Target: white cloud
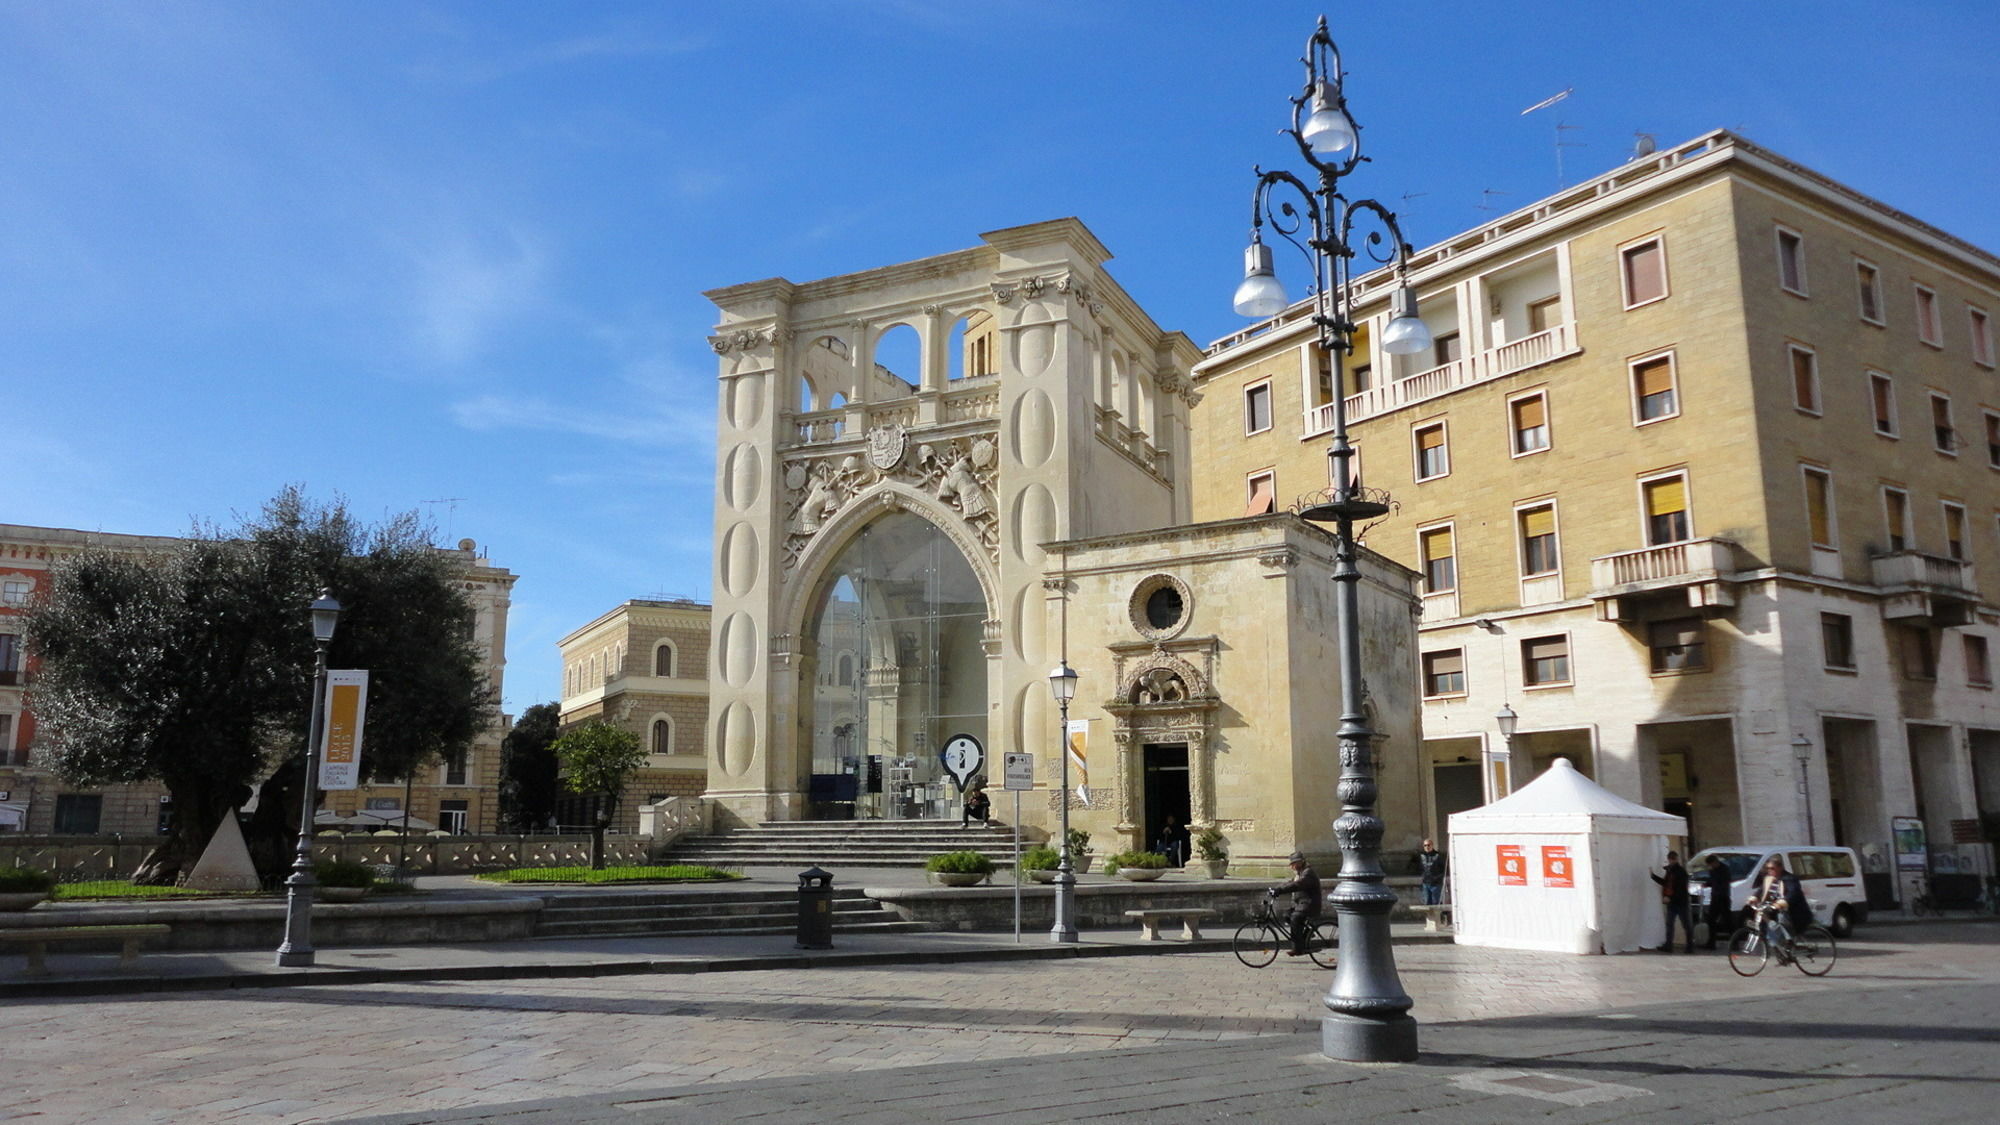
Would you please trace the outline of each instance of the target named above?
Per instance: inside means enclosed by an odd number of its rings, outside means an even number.
[[[494,245],[480,247],[461,241],[417,258],[413,309],[419,346],[436,361],[450,366],[464,363],[485,353],[497,331],[538,302],[546,271],[545,257],[534,241],[511,229]]]

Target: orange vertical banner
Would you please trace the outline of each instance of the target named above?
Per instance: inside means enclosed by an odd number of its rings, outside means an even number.
[[[338,670],[328,672],[324,727],[320,747],[319,787],[323,790],[350,790],[358,788],[369,671],[365,670]]]

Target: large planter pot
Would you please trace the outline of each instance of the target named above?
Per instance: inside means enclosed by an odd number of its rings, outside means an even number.
[[[1058,870],[1050,869],[1040,869],[1038,870],[1029,870],[1025,873],[1030,880],[1039,883],[1053,883],[1059,874]]]
[[[338,903],[357,903],[367,898],[372,888],[362,887],[317,886],[314,891],[317,901],[333,904]]]
[[[1206,876],[1211,879],[1221,879],[1226,877],[1228,861],[1225,857],[1219,860],[1205,860],[1199,861],[1204,869]]]
[[[941,884],[952,887],[968,887],[977,885],[987,879],[986,875],[975,873],[951,872],[932,872],[933,877]]]
[[[1121,867],[1116,874],[1129,881],[1151,881],[1159,879],[1166,874],[1167,869],[1160,868]]]
[[[47,897],[47,892],[35,891],[31,892],[12,892],[0,893],[0,912],[21,912],[31,909]]]
[[[1079,874],[1089,873],[1093,861],[1091,854],[1072,855],[1072,865],[1074,873]]]

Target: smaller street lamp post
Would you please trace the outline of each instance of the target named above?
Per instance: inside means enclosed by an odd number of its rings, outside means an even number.
[[[1052,693],[1060,711],[1059,743],[1060,779],[1059,802],[1062,839],[1058,872],[1055,881],[1055,914],[1050,936],[1052,942],[1075,943],[1079,940],[1075,919],[1075,879],[1070,838],[1069,808],[1068,731],[1068,707],[1076,692],[1078,674],[1063,661],[1047,675]]]
[[[1798,733],[1790,743],[1792,751],[1799,764],[1801,780],[1800,787],[1804,805],[1804,814],[1807,840],[1808,844],[1815,843],[1813,810],[1810,792],[1810,758],[1813,747],[1812,741],[1802,733]]]
[[[1502,749],[1499,757],[1505,762],[1510,786],[1511,782],[1512,762],[1511,758],[1513,737],[1517,728],[1519,717],[1509,704],[1503,702],[1501,709],[1496,713],[1495,717],[1502,740]],[[1496,800],[1508,794],[1493,791],[1491,798]],[[1492,783],[1493,779],[1489,778],[1488,783],[1491,788],[1498,789]]]
[[[327,651],[343,606],[332,597],[330,590],[323,589],[311,607],[311,628],[316,648],[311,715],[301,799],[300,823],[292,873],[287,880],[287,907],[284,938],[276,953],[276,963],[283,967],[307,967],[314,964],[316,954],[311,941],[311,904],[315,886],[311,850],[315,811],[318,750],[324,732],[327,672]]]

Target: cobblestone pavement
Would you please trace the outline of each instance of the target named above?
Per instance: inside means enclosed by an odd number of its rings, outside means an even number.
[[[943,1065],[1077,1057],[1198,1047],[1227,1092],[1230,1050],[1308,1057],[1330,974],[1294,960],[1251,971],[1223,952],[1150,957],[544,981],[407,983],[12,1002],[0,1009],[0,1051],[11,1092],[0,1119],[45,1122],[305,1122],[390,1114],[433,1117],[451,1110],[580,1097],[597,1105],[692,1083],[742,1091],[741,1083],[885,1070],[935,1076]],[[1769,995],[1777,1002],[1746,1011],[1780,1011],[1807,1000],[1846,1012],[1932,993],[1964,1006],[1972,996],[2000,997],[1999,926],[1947,924],[1879,929],[1843,945],[1835,974],[1817,982],[1776,966],[1750,981],[1735,977],[1719,954],[1574,957],[1432,945],[1399,949],[1399,969],[1426,1029],[1426,1049],[1472,1050],[1457,1040],[1493,1019],[1526,1020],[1534,1035],[1588,1036],[1612,1049],[1641,1051],[1630,1026],[1528,1018]],[[800,1086],[832,1101],[865,1098],[868,1087],[849,1082]],[[889,1121],[961,1116],[936,1103],[920,1101]],[[1033,1091],[1044,1079],[1019,1070],[1014,1089]]]

